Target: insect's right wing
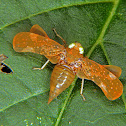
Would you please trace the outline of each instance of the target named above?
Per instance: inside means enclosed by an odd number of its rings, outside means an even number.
[[[121,96],[123,92],[123,86],[121,82],[118,78],[120,76],[121,72],[121,68],[119,68],[115,66],[112,65],[106,66],[101,65],[87,58],[84,58],[82,62],[83,62],[82,64],[82,68],[77,72],[77,76],[83,79],[85,78],[86,79],[91,80],[97,85],[101,88],[105,95],[109,100],[114,100]]]
[[[115,74],[117,78],[119,78],[121,74],[122,71],[120,67],[112,65],[101,65],[103,66],[108,70],[114,74],[114,76]]]

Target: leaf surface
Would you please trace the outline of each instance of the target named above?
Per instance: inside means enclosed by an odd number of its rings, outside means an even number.
[[[126,29],[126,9],[125,11],[126,4],[125,0],[119,1],[121,0],[75,0],[71,1],[67,0],[63,0],[59,1],[55,0],[51,1],[52,0],[30,0],[32,1],[24,0],[20,1],[14,0],[2,0],[0,12],[1,18],[0,29],[1,27],[0,36],[0,54],[4,54],[9,57],[5,62],[13,69],[14,73],[12,74],[8,74],[0,73],[0,125],[7,126],[20,126],[29,125],[42,126],[61,125],[65,126],[69,125],[74,126],[90,126],[94,125],[96,126],[117,125],[124,126],[126,122],[125,110],[126,106],[126,35],[125,37]],[[81,80],[76,78],[72,85],[61,94],[48,105],[50,78],[54,66],[50,62],[43,71],[32,70],[33,67],[40,67],[48,60],[43,56],[31,53],[18,53],[13,50],[12,42],[15,35],[20,32],[28,32],[34,23],[40,25],[46,32],[50,38],[62,44],[62,41],[52,32],[52,28],[56,28],[56,30],[67,42],[67,44],[77,41],[81,43],[85,50],[85,54],[84,55],[97,62],[105,65],[109,64],[118,66],[122,68],[122,74],[119,79],[120,79],[124,86],[124,92],[121,98],[114,101],[109,101],[102,92],[100,88],[91,81],[85,79],[84,91],[83,93],[86,98],[85,103],[82,99],[80,95]]]

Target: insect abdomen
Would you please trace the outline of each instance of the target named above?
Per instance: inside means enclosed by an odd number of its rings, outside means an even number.
[[[61,93],[67,88],[70,86],[73,81],[75,77],[75,74],[73,72],[68,66],[64,65],[56,65],[53,70],[51,77],[50,84],[50,92],[49,97],[48,104],[56,97]]]

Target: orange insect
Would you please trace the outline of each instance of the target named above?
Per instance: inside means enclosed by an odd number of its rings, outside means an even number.
[[[0,72],[7,73],[7,74],[12,73],[14,72],[12,70],[7,64],[3,63],[5,59],[6,60],[8,57],[6,55],[2,54],[0,54]]]
[[[84,79],[92,80],[95,83],[101,88],[105,95],[109,100],[114,100],[121,96],[123,92],[123,86],[120,80],[118,79],[121,74],[121,68],[116,66],[110,65],[101,65],[83,56],[84,49],[83,48],[80,43],[73,43],[66,47],[64,46],[49,38],[46,33],[40,26],[36,24],[31,28],[30,32],[23,32],[19,33],[14,37],[13,42],[13,47],[16,52],[31,52],[43,55],[48,59],[46,63],[40,68],[33,68],[36,69],[42,69],[46,66],[49,61],[54,64],[56,64],[51,75],[50,86],[50,91],[48,103],[49,103],[62,92],[71,85],[76,75],[80,78],[82,79],[81,89],[80,94],[82,95],[83,99],[85,99],[82,93],[83,93]],[[65,44],[65,42],[55,31],[56,35],[60,37],[63,41]]]

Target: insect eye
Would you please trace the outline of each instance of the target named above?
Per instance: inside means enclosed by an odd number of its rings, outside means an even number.
[[[68,48],[70,48],[70,49],[74,47],[75,45],[75,43],[73,43],[69,45]]]
[[[79,53],[82,54],[84,53],[84,48],[83,47],[79,47]]]

